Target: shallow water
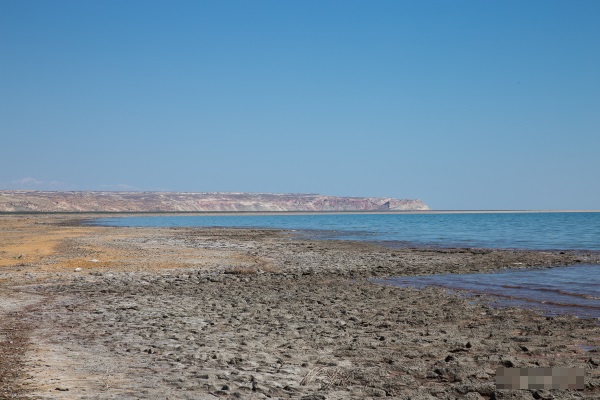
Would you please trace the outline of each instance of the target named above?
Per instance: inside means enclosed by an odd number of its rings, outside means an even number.
[[[399,247],[446,247],[510,248],[536,250],[549,249],[572,250],[600,250],[600,213],[534,213],[417,214],[344,214],[191,216],[187,215],[102,218],[92,223],[115,226],[161,227],[242,227],[296,230],[303,235],[316,239],[336,239],[383,242],[388,246]],[[549,314],[573,314],[587,318],[600,318],[600,266],[592,265],[535,270],[511,270],[490,274],[446,275],[433,275],[425,277],[412,277],[390,278],[385,282],[400,285],[421,287],[432,285],[476,293],[494,295],[499,306],[516,306],[540,309]]]
[[[429,286],[436,286],[456,290],[465,291],[469,294],[484,294],[493,296],[493,304],[502,307],[513,306],[538,309],[549,315],[566,314],[576,315],[583,318],[600,318],[600,265],[575,265],[577,266],[559,267],[543,269],[505,270],[500,272],[484,274],[450,274],[408,277],[395,277],[376,281],[404,287],[414,287],[421,288]]]
[[[523,249],[600,250],[600,212],[549,213],[545,212],[515,213],[427,214],[318,214],[296,215],[251,215],[191,216],[187,215],[102,218],[93,223],[115,226],[166,227],[245,227],[300,230],[314,238],[385,242],[390,246],[445,247],[512,248]]]

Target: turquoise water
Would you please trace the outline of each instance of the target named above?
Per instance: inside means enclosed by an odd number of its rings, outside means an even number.
[[[600,318],[600,265],[577,265],[573,266],[542,269],[510,270],[486,274],[445,274],[425,276],[397,277],[382,279],[381,282],[389,283],[397,286],[422,288],[428,286],[436,286],[463,291],[473,294],[482,294],[491,295],[497,298],[496,303],[500,306],[514,306],[538,309],[549,315],[564,314],[571,314],[586,318]]]
[[[159,227],[246,227],[297,230],[319,239],[337,239],[385,242],[390,245],[405,247],[414,246],[490,248],[585,250],[600,250],[600,212],[580,213],[537,213],[516,213],[380,214],[317,214],[295,215],[249,215],[193,216],[183,215],[105,218],[93,221],[97,224],[116,226]]]

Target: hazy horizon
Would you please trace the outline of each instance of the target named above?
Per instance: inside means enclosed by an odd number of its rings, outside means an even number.
[[[599,1],[412,2],[384,1],[372,3],[358,1],[300,2],[256,1],[107,2],[23,2],[0,0],[0,54],[3,60],[0,77],[0,189],[126,191],[296,193],[359,197],[386,197],[421,200],[435,210],[595,210],[600,208],[597,150],[600,146],[600,55],[597,50]]]

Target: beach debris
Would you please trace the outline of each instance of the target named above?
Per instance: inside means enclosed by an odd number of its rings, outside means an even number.
[[[95,263],[100,261],[96,259],[93,259],[88,261],[93,262]]]
[[[78,267],[74,269],[75,272],[79,272],[82,271],[82,268]]]

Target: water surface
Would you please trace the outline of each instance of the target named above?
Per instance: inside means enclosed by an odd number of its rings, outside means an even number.
[[[572,314],[584,318],[600,318],[600,265],[578,265],[572,266],[541,269],[511,270],[504,270],[499,272],[482,274],[443,274],[437,275],[387,278],[377,281],[404,287],[412,287],[423,288],[429,286],[436,286],[456,290],[465,291],[471,294],[484,294],[494,296],[497,306],[516,306],[520,307],[538,309],[549,315],[566,314]]]
[[[466,247],[491,248],[586,250],[600,250],[600,212],[574,212],[566,213],[533,212],[531,213],[409,214],[317,214],[295,215],[251,215],[189,216],[185,215],[106,218],[99,219],[94,223],[115,226],[162,227],[243,227],[300,230],[316,238],[387,242],[391,245],[400,246]]]

